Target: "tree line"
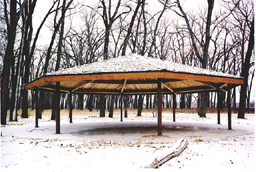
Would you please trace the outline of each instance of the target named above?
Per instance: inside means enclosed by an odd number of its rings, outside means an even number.
[[[17,120],[17,109],[22,109],[22,118],[28,118],[28,108],[34,108],[34,92],[25,90],[23,85],[49,72],[90,63],[115,57],[129,53],[134,53],[164,60],[170,59],[174,62],[231,74],[243,76],[246,82],[239,88],[233,88],[232,93],[233,108],[236,108],[237,94],[240,94],[238,118],[244,118],[244,109],[249,108],[254,74],[254,0],[224,0],[217,2],[213,0],[208,0],[203,7],[199,7],[190,11],[182,0],[154,0],[159,7],[153,11],[152,1],[142,0],[129,1],[125,0],[100,0],[90,4],[77,0],[49,0],[50,4],[45,14],[41,14],[41,22],[36,21],[38,0],[2,0],[0,10],[0,23],[1,91],[1,124],[6,124],[7,111],[10,110],[9,121]],[[100,116],[105,116],[105,110],[108,106],[110,118],[113,114],[113,109],[119,107],[121,96],[74,95],[73,106],[77,108],[100,109]],[[180,94],[180,108],[191,108],[192,96],[198,101],[198,113],[200,117],[206,116],[206,107],[215,107],[217,99],[215,93],[202,93],[198,94]],[[141,115],[142,107],[151,108],[155,106],[156,97],[151,95],[124,96],[125,107],[138,108],[138,115]],[[40,92],[40,109],[51,108],[54,104],[54,93]],[[163,98],[166,107],[171,107],[171,96],[166,94]],[[62,95],[62,108],[67,108],[68,95]],[[47,27],[50,38],[45,40],[40,36]],[[226,104],[226,93],[221,93],[221,103],[224,108]],[[54,107],[51,119],[55,118]],[[36,22],[38,27],[34,28]]]

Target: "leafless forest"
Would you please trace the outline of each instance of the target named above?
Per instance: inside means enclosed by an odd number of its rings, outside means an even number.
[[[250,107],[252,87],[255,69],[254,64],[254,0],[201,0],[206,5],[190,8],[187,4],[191,1],[175,0],[102,0],[90,2],[78,0],[49,0],[48,6],[38,6],[39,0],[0,0],[0,60],[1,82],[1,124],[6,124],[7,120],[17,120],[17,110],[22,108],[22,118],[28,118],[28,109],[35,107],[34,92],[25,90],[23,85],[49,72],[112,58],[129,53],[135,53],[154,58],[159,58],[163,60],[170,59],[174,62],[231,74],[243,76],[245,80],[244,84],[240,87],[232,89],[232,108],[238,108],[238,118],[244,118],[244,110]],[[99,115],[113,117],[113,108],[120,108],[120,96],[78,95],[73,95],[73,107],[80,109],[86,108],[109,109],[109,114],[102,113]],[[183,94],[177,96],[180,108],[191,108],[192,100],[197,101],[200,116],[205,116],[205,107],[217,107],[217,93],[202,93],[200,94]],[[152,95],[135,95],[133,96],[124,96],[123,101],[126,107],[138,109],[138,115],[141,115],[142,108],[155,108],[156,96]],[[54,107],[54,93],[40,92],[40,110],[49,109]],[[169,108],[173,105],[172,95],[163,95],[163,106]],[[61,95],[61,108],[68,108],[68,95]],[[221,106],[226,107],[226,93],[221,93]],[[37,13],[38,8],[47,8],[45,13]],[[46,31],[49,38],[43,37]],[[56,117],[53,109],[52,118]],[[235,105],[239,101],[239,108]]]

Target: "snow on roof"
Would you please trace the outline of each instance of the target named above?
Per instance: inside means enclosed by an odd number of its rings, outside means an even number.
[[[92,63],[73,67],[56,71],[51,73],[47,73],[46,75],[63,75],[84,74],[107,73],[115,73],[132,72],[136,72],[159,71],[166,71],[180,73],[185,73],[205,75],[213,76],[217,76],[233,78],[242,78],[242,77],[220,72],[194,67],[182,64],[172,62],[168,60],[163,61],[163,60],[139,55],[137,54],[131,54],[124,56],[119,56],[119,57]]]

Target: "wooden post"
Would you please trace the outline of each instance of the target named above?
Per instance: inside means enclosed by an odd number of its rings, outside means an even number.
[[[158,79],[157,85],[158,87],[158,92],[157,90],[158,94],[158,136],[161,136],[162,134],[162,99],[161,84],[161,79]]]
[[[39,127],[38,124],[39,111],[38,100],[38,89],[36,86],[35,91],[35,99],[36,103],[35,101],[36,107],[35,121],[35,127],[38,128]]]
[[[73,110],[72,103],[72,92],[70,92],[70,93],[69,97],[70,95],[69,100],[69,113],[70,123],[72,123],[72,108]]]
[[[218,87],[217,92],[217,124],[220,124],[220,107],[221,105],[220,102],[221,104],[220,99],[220,91]]]
[[[128,118],[127,105],[127,96],[128,95],[124,96],[124,105],[125,109],[124,116],[126,118]]]
[[[122,97],[123,97],[121,93],[120,98],[120,108],[121,112],[120,117],[120,121],[123,122],[123,118],[122,105]]]
[[[173,93],[173,122],[177,121],[176,120],[176,116],[175,112],[176,106],[176,95],[177,94]]]
[[[56,98],[56,120],[55,118],[56,122],[56,134],[60,134],[60,106],[59,108],[60,100],[60,82],[56,82],[56,96],[55,94]]]
[[[231,101],[230,96],[230,84],[228,84],[228,95],[227,99],[228,113],[228,130],[232,130],[232,125],[231,122],[232,124],[231,119],[231,106],[230,99]]]

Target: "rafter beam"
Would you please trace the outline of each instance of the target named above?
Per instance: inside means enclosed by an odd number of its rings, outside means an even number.
[[[174,93],[174,91],[171,87],[167,85],[162,82],[162,85],[173,93]]]
[[[224,87],[227,87],[228,85],[228,83],[226,83],[219,87],[220,89]]]
[[[219,85],[215,84],[210,82],[200,81],[200,83],[205,84],[205,85],[217,90],[219,88],[220,91],[225,91],[223,92],[227,91],[223,89],[222,86],[220,88]],[[227,84],[222,85],[224,86]],[[198,80],[197,82],[199,82]]]
[[[122,94],[124,90],[126,85],[127,79],[125,79],[121,89],[121,94]]]
[[[41,90],[53,92],[56,91],[56,87],[54,86],[48,85],[44,87],[38,87],[38,90]],[[64,93],[68,93],[70,91],[62,87],[60,87],[60,92]]]
[[[90,81],[89,82],[87,81],[83,81],[78,84],[74,87],[74,90],[73,88],[71,92],[73,92],[86,85],[93,82],[94,80]]]

